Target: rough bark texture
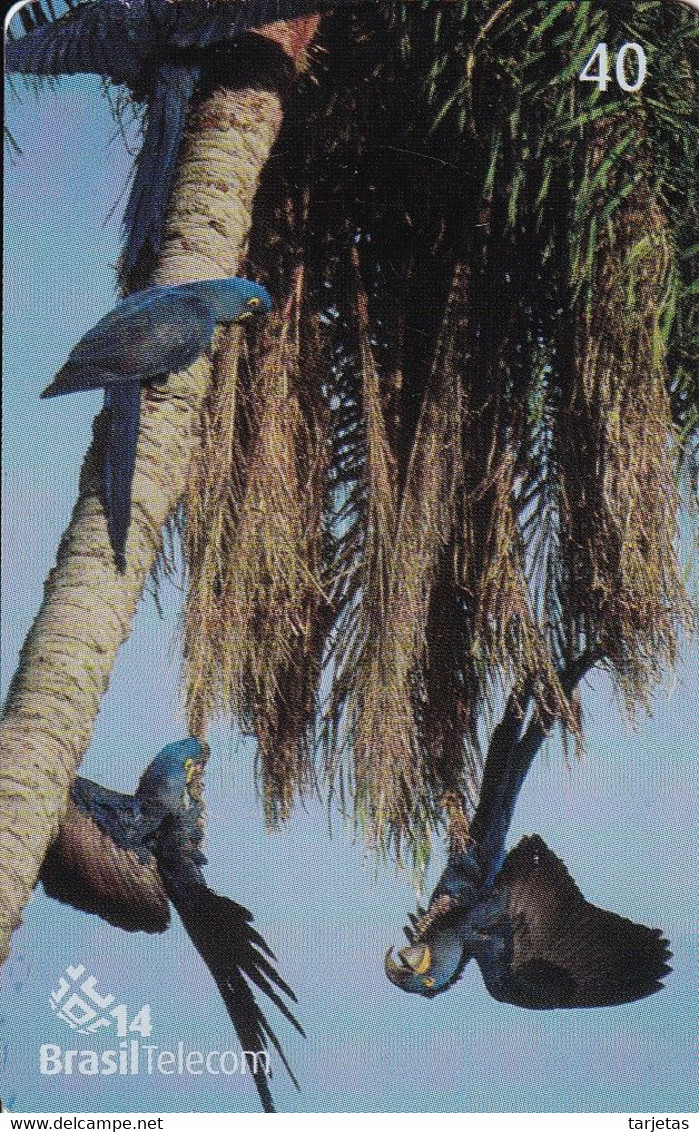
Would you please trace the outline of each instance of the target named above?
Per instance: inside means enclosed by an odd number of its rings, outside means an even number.
[[[115,572],[99,489],[103,447],[103,415],[95,421],[94,438],[83,465],[78,499],[46,583],[43,603],[22,649],[0,723],[0,963],[6,957],[12,932],[19,924],[47,850],[65,814],[72,780],[91,738],[94,722],[121,643],[129,636],[131,620],[161,544],[161,529],[183,494],[212,362],[203,358],[184,373],[172,376],[166,388],[144,390],[125,575]],[[153,282],[168,283],[236,274],[247,240],[258,179],[279,130],[282,112],[278,95],[248,88],[236,91],[218,90],[191,113],[160,259]],[[315,31],[317,20],[303,20],[296,27],[276,25],[266,33],[297,60]]]

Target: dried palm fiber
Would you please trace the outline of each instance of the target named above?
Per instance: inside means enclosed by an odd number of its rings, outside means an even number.
[[[672,288],[672,253],[663,204],[654,192],[649,154],[642,143],[630,158],[620,161],[603,195],[618,194],[618,202],[607,224],[598,230],[588,289],[581,288],[575,303],[569,387],[561,403],[556,438],[565,565],[566,608],[581,637],[602,656],[615,675],[628,706],[647,702],[651,687],[676,659],[679,627],[691,625],[691,613],[676,553],[679,497],[675,476],[675,433],[668,390],[664,321]],[[593,127],[586,175],[592,180],[615,140],[609,123]],[[590,201],[591,214],[602,209],[602,186]]]
[[[369,511],[363,566],[364,573],[358,640],[362,643],[354,656],[351,702],[357,806],[371,838],[381,838],[386,823],[406,828],[412,820],[417,800],[424,792],[424,776],[413,707],[415,676],[423,650],[428,599],[438,551],[449,531],[456,472],[454,457],[460,407],[460,384],[450,356],[454,349],[451,339],[439,345],[423,403],[403,490],[397,508],[395,462],[390,452],[376,368],[367,343],[366,305],[360,304],[360,334],[362,345],[364,419],[366,432]],[[458,304],[464,287],[460,270],[455,276],[450,303]],[[456,331],[449,319],[450,337]]]
[[[265,178],[268,204],[258,215],[251,243],[252,260],[276,296],[292,294],[294,273],[302,266],[304,290],[298,329],[304,342],[321,335],[326,348],[323,367],[304,366],[299,378],[315,439],[329,418],[327,462],[313,505],[317,535],[312,573],[330,599],[313,609],[314,640],[294,638],[299,664],[273,664],[283,703],[311,704],[322,661],[323,724],[329,776],[377,845],[423,844],[427,827],[439,823],[442,793],[466,795],[466,811],[478,793],[479,751],[512,688],[521,689],[521,708],[563,719],[576,735],[581,731],[576,704],[562,693],[557,676],[589,643],[570,626],[570,571],[564,560],[553,427],[559,419],[571,342],[569,262],[574,207],[564,210],[565,189],[581,168],[580,127],[555,78],[586,45],[598,9],[505,6],[485,37],[480,32],[499,6],[480,0],[465,12],[413,10],[390,23],[372,6],[326,22],[313,73],[288,102],[278,146]],[[240,377],[244,399],[237,444],[247,460],[257,428],[250,424],[250,394],[259,381],[247,362]],[[455,412],[440,416],[435,390],[445,377],[439,361],[449,350],[460,391]],[[265,723],[245,714],[268,748],[284,749],[284,729],[269,706]],[[458,349],[449,345],[457,310],[448,298],[457,267],[466,276]],[[470,100],[477,118],[475,138],[463,118]],[[468,98],[462,93],[464,60],[471,57]],[[517,63],[529,35],[528,60]],[[254,689],[256,665],[245,674]]]
[[[426,180],[423,150],[395,147],[396,134],[383,129],[384,114],[376,112],[385,100],[398,100],[388,80],[396,61],[389,54],[386,68],[379,59],[366,65],[376,84],[369,116],[364,95],[357,115],[358,88],[347,83],[334,97],[333,113],[341,134],[328,149],[348,152],[348,165],[360,160],[358,174],[351,178],[330,166],[324,191],[336,198],[344,231],[361,251],[361,272],[344,269],[344,293],[334,293],[340,313],[342,380],[336,414],[338,492],[341,502],[339,550],[330,566],[337,612],[331,659],[333,684],[329,713],[336,730],[331,742],[330,774],[338,771],[338,747],[349,754],[348,776],[358,815],[370,840],[379,843],[386,832],[409,833],[410,824],[424,825],[422,742],[415,710],[417,658],[422,654],[426,603],[439,546],[449,536],[448,523],[442,528],[439,509],[449,510],[451,490],[443,475],[453,443],[448,428],[446,451],[432,425],[449,418],[451,402],[440,405],[437,391],[444,375],[434,358],[455,264],[455,232],[463,226],[463,192],[438,165],[438,184]],[[359,50],[369,55],[375,50],[373,41],[358,35]],[[358,235],[369,225],[372,243]],[[444,212],[455,218],[446,229]]]
[[[438,581],[433,590],[428,627],[421,715],[436,792],[468,792],[469,780],[478,782],[479,748],[478,726],[488,719],[506,688],[529,687],[537,709],[560,718],[577,733],[578,724],[553,668],[544,626],[538,623],[528,583],[525,547],[519,528],[515,478],[527,446],[526,414],[531,390],[533,365],[527,346],[527,290],[532,288],[527,266],[531,249],[521,247],[522,237],[513,238],[493,201],[481,208],[477,236],[472,239],[470,255],[470,290],[462,360],[464,407],[460,416],[459,485],[452,534],[440,564]]]
[[[417,828],[445,790],[468,789],[478,776],[477,714],[484,697],[468,654],[455,657],[452,644],[480,653],[482,663],[502,667],[513,678],[536,675],[534,686],[546,707],[575,724],[529,607],[528,592],[512,503],[512,473],[517,434],[504,428],[496,409],[498,356],[483,321],[479,325],[483,354],[479,353],[468,315],[468,271],[457,263],[433,355],[392,529],[395,470],[388,453],[388,434],[373,355],[367,343],[366,301],[361,306],[364,411],[368,504],[358,629],[349,654],[349,693],[357,809],[370,837],[380,840],[388,826],[397,837]],[[467,641],[439,621],[443,607],[467,612]],[[493,303],[486,309],[491,325],[500,324],[500,307]],[[447,656],[454,669],[439,665]]]
[[[364,186],[361,167],[350,181],[334,168],[317,190],[334,196],[340,220],[330,239],[347,239],[346,232],[356,233],[362,261],[361,279],[354,284],[366,299],[332,293],[340,312],[340,331],[356,324],[363,309],[365,325],[353,347],[358,380],[347,379],[341,391],[342,439],[338,478],[349,491],[341,551],[331,568],[337,601],[331,716],[336,729],[330,743],[352,748],[351,790],[370,838],[381,840],[380,826],[404,836],[433,818],[441,792],[458,784],[475,795],[479,757],[475,731],[489,660],[485,645],[477,656],[461,551],[455,566],[454,535],[440,514],[465,505],[448,484],[445,496],[436,486],[455,443],[457,476],[474,438],[458,423],[466,401],[458,396],[454,413],[433,393],[444,374],[439,349],[450,333],[447,297],[455,264],[463,263],[481,226],[477,196],[448,169],[426,180],[424,151],[381,144],[381,87],[369,123],[345,111],[339,96],[333,108],[343,131],[330,150],[352,145],[350,160],[366,153],[371,166]],[[510,523],[499,543],[491,536],[486,550],[470,554],[471,581],[482,574],[477,630],[489,650],[497,641],[503,658],[505,636],[516,652],[507,672],[539,670],[538,690],[568,710],[527,602],[510,502],[502,508]],[[474,543],[493,507],[481,497],[492,489],[493,470],[473,476],[470,542]],[[492,553],[500,554],[506,592],[520,590],[497,627],[483,611],[499,599],[498,567],[486,571]],[[511,484],[518,434],[496,413],[504,458],[502,481]],[[479,448],[491,453],[493,421],[483,413]],[[497,298],[488,311],[494,342],[502,328],[501,301]],[[467,349],[462,341],[451,362],[455,374],[465,367]],[[391,817],[387,819],[384,780],[392,780]],[[447,423],[447,448],[440,448],[439,420]],[[439,606],[429,598],[439,576]],[[385,178],[392,191],[385,196],[376,193]],[[459,615],[448,623],[441,615],[446,608]],[[490,373],[485,365],[482,374],[469,370],[469,381]],[[391,512],[396,509],[396,535],[391,537]],[[439,458],[432,466],[429,444],[433,443]],[[483,325],[468,331],[475,343]],[[368,223],[372,241],[360,238]],[[401,154],[403,169],[396,171],[396,153]],[[351,409],[359,401],[362,409],[353,419]],[[512,379],[503,367],[501,385]],[[507,342],[514,352],[514,330]]]
[[[218,355],[215,384],[207,406],[201,454],[193,466],[186,504],[187,552],[190,578],[185,625],[188,707],[191,720],[207,719],[213,711],[231,711],[242,728],[258,737],[266,816],[271,823],[288,816],[294,794],[313,780],[312,753],[305,737],[312,714],[318,663],[316,611],[322,599],[320,572],[320,531],[325,463],[322,428],[303,386],[315,377],[317,362],[316,342],[309,343],[309,318],[300,329],[304,271],[297,269],[289,296],[244,360],[236,346]]]

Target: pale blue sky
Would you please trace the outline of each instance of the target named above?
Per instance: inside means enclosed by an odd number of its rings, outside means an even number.
[[[279,1070],[272,1085],[279,1108],[306,1111],[677,1111],[693,1109],[694,934],[697,668],[696,653],[679,674],[670,696],[658,697],[654,716],[630,731],[601,681],[585,696],[589,739],[586,760],[567,769],[557,743],[540,757],[521,795],[510,840],[537,831],[562,858],[587,897],[638,921],[664,928],[672,943],[675,969],[662,993],[639,1003],[606,1010],[528,1013],[489,998],[473,964],[455,990],[430,1002],[403,994],[383,976],[383,952],[400,938],[406,911],[415,904],[409,876],[365,857],[336,816],[331,837],[324,807],[309,803],[280,834],[265,834],[252,778],[253,751],[220,725],[212,734],[213,756],[208,777],[208,878],[212,886],[249,906],[296,991],[308,1041],[299,1040],[280,1019],[277,1029],[303,1086],[298,1096]],[[105,217],[125,183],[130,159],[117,138],[97,81],[74,79],[9,107],[9,124],[25,154],[6,165],[3,495],[2,687],[5,691],[75,497],[79,469],[101,394],[41,401],[37,398],[80,335],[114,304],[113,264],[118,251],[118,214],[105,226]],[[15,939],[2,986],[3,1096],[15,1110],[258,1111],[249,1077],[42,1078],[37,1071],[40,1043],[71,1044],[72,1033],[48,1010],[48,997],[68,963],[82,963],[124,1002],[151,1004],[157,1045],[223,1050],[237,1045],[216,989],[179,923],[161,938],[126,934],[36,894]],[[166,586],[162,621],[148,597],[140,604],[132,636],[122,650],[82,771],[106,785],[129,790],[162,744],[183,734],[178,689],[177,590]],[[99,1048],[102,1039],[80,1039]]]

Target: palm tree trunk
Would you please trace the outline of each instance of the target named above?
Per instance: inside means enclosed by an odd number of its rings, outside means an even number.
[[[128,636],[133,615],[161,545],[162,528],[184,493],[191,456],[196,443],[200,410],[211,370],[211,360],[201,359],[186,372],[172,377],[166,388],[144,390],[125,575],[115,572],[100,493],[104,422],[100,414],[81,474],[78,500],[47,579],[43,603],[25,641],[4,708],[0,731],[0,963],[7,957],[10,939],[34,886],[46,852],[65,814],[71,783],[91,738],[94,722],[120,646]],[[245,251],[257,183],[281,124],[282,111],[278,95],[261,89],[217,90],[191,113],[168,217],[163,249],[153,282],[168,283],[235,274]],[[316,18],[264,30],[298,63],[318,24]]]

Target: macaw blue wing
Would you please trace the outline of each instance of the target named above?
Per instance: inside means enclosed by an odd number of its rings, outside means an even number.
[[[667,961],[671,956],[662,933],[595,906],[586,901],[561,862],[538,836],[526,837],[508,854],[491,896],[496,918],[481,952],[474,952],[488,990],[496,999],[532,1009],[599,1007],[631,1002],[658,991],[670,969]]]
[[[120,303],[88,331],[72,351],[65,364],[41,396],[45,398],[85,390],[106,387],[115,383],[152,380],[186,368],[203,352],[212,340],[215,324],[213,313],[207,304],[185,287],[153,287],[137,293]]]
[[[149,80],[148,65],[154,66],[171,49],[202,51],[230,40],[250,29],[258,29],[273,22],[327,12],[337,8],[354,6],[359,0],[210,0],[189,0],[182,4],[167,0],[96,0],[80,5],[57,20],[30,31],[19,39],[8,41],[6,63],[8,71],[46,75],[94,73],[140,88]]]
[[[140,809],[136,797],[109,789],[89,780],[78,776],[74,781],[71,792],[72,801],[82,813],[98,824],[101,830],[109,836],[120,848],[131,849],[148,856],[150,852],[145,846]]]
[[[38,75],[89,73],[107,76],[117,83],[136,83],[141,76],[143,64],[137,41],[130,36],[127,29],[128,5],[117,0],[98,3],[86,2],[53,22],[47,23],[17,39],[7,39],[5,57],[7,71]]]
[[[99,915],[109,923],[128,931],[163,932],[170,921],[169,902],[155,859],[147,844],[148,835],[153,831],[143,820],[133,797],[107,790],[85,779],[76,778],[67,814],[43,863],[40,879],[48,895],[85,912]]]
[[[249,983],[258,987],[303,1036],[304,1031],[280,994],[284,994],[295,1002],[295,995],[273,966],[274,956],[262,937],[252,926],[252,914],[243,906],[208,889],[199,865],[205,860],[198,849],[201,828],[199,808],[194,805],[189,813],[167,819],[158,836],[155,853],[166,890],[194,944],[213,976],[244,1051],[266,1055],[269,1041],[279,1055],[294,1084],[299,1087],[279,1042],[258,1004]],[[256,1059],[252,1075],[265,1112],[275,1112],[265,1069]]]

